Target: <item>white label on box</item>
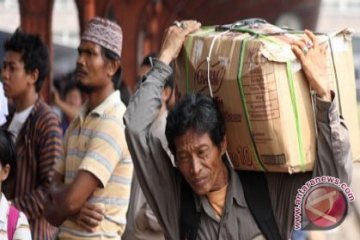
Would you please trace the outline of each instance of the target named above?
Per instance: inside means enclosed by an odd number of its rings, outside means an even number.
[[[349,41],[348,41],[344,38],[336,37],[338,38],[333,38],[331,39],[332,47],[333,52],[344,52],[349,50]]]
[[[299,62],[296,58],[295,60],[291,61],[292,69],[293,73],[295,73],[301,70],[302,67],[300,61]]]
[[[229,58],[224,56],[220,56],[218,57],[219,59],[220,64],[226,68],[227,66],[228,68],[229,62]]]
[[[267,41],[262,41],[262,47],[260,50],[263,56],[269,60],[269,61],[282,62],[286,62],[290,60],[292,60],[296,58],[294,54],[291,49],[291,45],[282,45],[275,43]]]

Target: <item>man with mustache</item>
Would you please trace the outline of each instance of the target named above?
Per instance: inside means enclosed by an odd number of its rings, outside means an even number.
[[[83,107],[78,117],[73,120],[67,130],[65,138],[65,152],[64,161],[59,162],[56,166],[56,182],[52,186],[48,200],[47,219],[56,226],[60,225],[58,239],[119,239],[124,230],[126,222],[125,217],[128,205],[132,172],[132,162],[126,144],[122,119],[126,107],[120,100],[120,94],[118,90],[121,72],[122,29],[115,23],[98,17],[89,21],[85,30],[81,37],[81,42],[78,48],[78,56],[76,70],[76,75],[79,87],[88,96],[88,100]]]
[[[126,137],[140,185],[148,202],[155,214],[163,230],[166,239],[245,239],[289,239],[293,228],[294,204],[297,189],[314,176],[327,175],[339,178],[341,182],[349,183],[351,179],[352,163],[348,133],[344,122],[337,113],[334,98],[335,94],[328,89],[327,82],[325,52],[324,46],[319,45],[315,36],[306,30],[306,37],[313,42],[313,48],[305,50],[305,39],[293,43],[293,50],[300,61],[309,84],[317,93],[316,101],[318,134],[317,145],[317,162],[313,171],[291,175],[279,173],[238,173],[231,167],[225,154],[227,144],[224,121],[214,100],[200,94],[191,94],[183,98],[167,116],[166,136],[170,150],[175,157],[176,170],[157,136],[151,133],[149,127],[157,116],[162,103],[162,91],[167,77],[172,74],[172,69],[169,65],[178,55],[186,36],[200,27],[200,23],[193,21],[183,21],[169,27],[166,33],[159,56],[144,82],[130,101],[124,117],[126,128]],[[255,192],[256,198],[248,199],[250,192]],[[254,207],[252,199],[262,203]],[[254,182],[260,183],[253,187]]]

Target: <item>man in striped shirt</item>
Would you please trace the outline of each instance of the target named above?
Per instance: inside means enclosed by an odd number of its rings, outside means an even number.
[[[125,106],[120,100],[120,93],[117,89],[121,69],[120,62],[122,42],[122,32],[120,27],[111,21],[99,18],[95,18],[89,22],[85,31],[82,35],[77,62],[76,74],[80,89],[88,95],[88,99],[78,117],[74,119],[67,130],[65,138],[65,158],[56,165],[56,179],[63,177],[65,184],[54,183],[50,193],[47,215],[50,222],[56,225],[60,225],[58,239],[119,239],[124,230],[126,222],[125,216],[128,206],[133,167],[126,143],[122,119],[125,111]],[[89,203],[94,208],[100,209],[98,221],[94,221],[86,215]]]
[[[48,54],[47,49],[38,36],[27,34],[17,30],[4,44],[5,55],[2,68],[2,74],[5,96],[13,100],[15,107],[15,113],[11,113],[4,127],[14,134],[14,139],[16,143],[17,161],[17,168],[15,181],[6,182],[3,187],[3,191],[8,199],[12,200],[15,206],[23,212],[28,218],[33,239],[40,240],[44,240],[52,238],[56,229],[47,222],[43,215],[44,209],[45,196],[48,191],[53,171],[53,167],[56,161],[61,157],[63,149],[62,144],[62,134],[58,118],[41,98],[38,94],[48,71]]]

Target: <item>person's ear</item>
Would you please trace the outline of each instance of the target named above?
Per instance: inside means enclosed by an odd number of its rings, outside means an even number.
[[[39,70],[37,69],[33,70],[29,75],[30,76],[29,81],[30,85],[35,85],[36,81],[38,80],[39,74]]]
[[[168,100],[171,96],[173,91],[172,91],[171,87],[164,87],[162,95],[162,98],[163,102],[167,102]]]
[[[110,78],[112,78],[118,70],[120,67],[121,69],[121,64],[120,60],[110,60],[112,61],[108,61],[107,68],[107,73]]]
[[[6,180],[9,175],[10,171],[10,166],[9,164],[5,164],[7,165],[3,166],[0,172],[0,178],[2,182]]]
[[[221,155],[225,154],[225,153],[227,150],[227,138],[225,133],[222,143],[221,141]]]

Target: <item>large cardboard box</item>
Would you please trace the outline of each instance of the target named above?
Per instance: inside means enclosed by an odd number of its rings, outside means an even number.
[[[248,26],[236,27],[229,31],[223,30],[219,31],[214,27],[205,27],[187,37],[180,55],[174,64],[175,72],[175,80],[181,95],[191,91],[195,91],[213,95],[219,101],[226,123],[228,142],[228,152],[234,167],[238,169],[277,172],[287,172],[291,173],[309,171],[313,169],[316,152],[316,126],[314,109],[312,102],[315,98],[301,70],[301,66],[292,51],[289,44],[292,40],[300,37],[302,33],[289,33],[275,26],[266,23]],[[319,36],[319,41],[323,44],[329,44],[328,51],[328,65],[329,84],[336,94],[336,100],[340,105],[339,109],[346,120],[350,136],[354,159],[360,159],[360,140],[359,127],[356,112],[356,101],[354,69],[352,52],[351,35],[348,31],[344,30],[335,35],[329,36]]]

